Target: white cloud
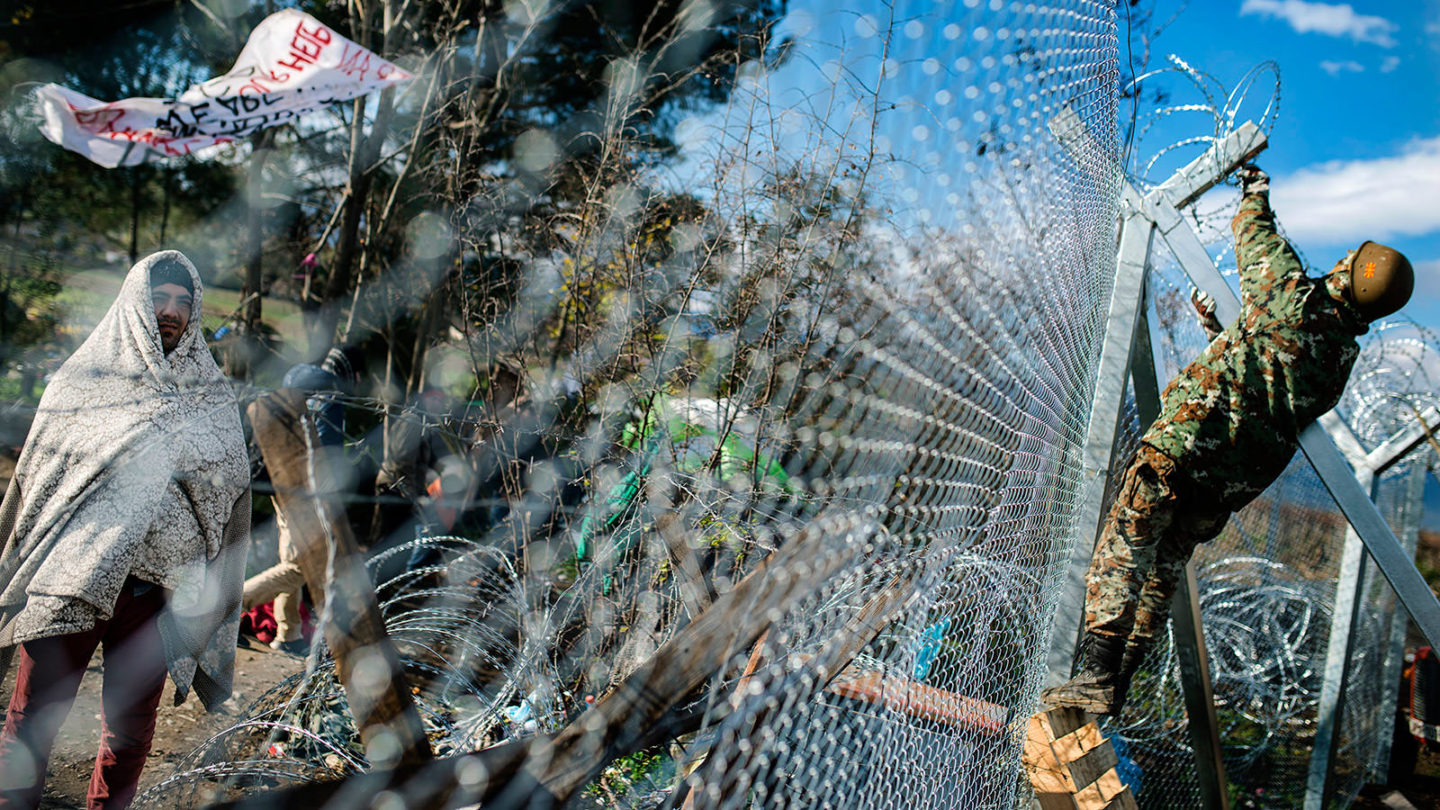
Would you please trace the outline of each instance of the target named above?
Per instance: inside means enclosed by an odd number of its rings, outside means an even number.
[[[1397,45],[1392,35],[1399,27],[1383,17],[1358,14],[1350,4],[1333,4],[1303,0],[1243,0],[1240,15],[1257,14],[1284,20],[1298,33],[1314,32],[1337,37],[1348,37],[1358,42],[1366,42],[1388,48]]]
[[[1416,285],[1413,295],[1418,299],[1440,300],[1440,260],[1417,261],[1413,264],[1416,275]],[[1440,379],[1438,375],[1436,379]]]
[[[1319,63],[1320,67],[1333,78],[1343,72],[1352,72],[1359,73],[1364,71],[1364,67],[1356,61],[1346,61],[1342,62],[1326,60]]]
[[[1392,55],[1385,58],[1382,62],[1379,70],[1383,73],[1390,73],[1397,69],[1401,63],[1401,57]]]
[[[1416,236],[1440,230],[1440,136],[1413,141],[1399,155],[1369,160],[1333,161],[1306,168],[1272,182],[1272,198],[1279,218],[1288,233],[1300,244],[1337,245],[1400,235]]]

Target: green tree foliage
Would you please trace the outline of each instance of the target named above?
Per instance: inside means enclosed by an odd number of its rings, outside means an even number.
[[[105,246],[123,247],[133,260],[143,250],[158,246],[234,194],[233,169],[225,165],[192,160],[161,165],[108,170],[43,141],[28,110],[26,92],[33,82],[56,82],[101,100],[175,96],[208,70],[186,46],[189,29],[198,13],[182,14],[170,0],[120,4],[75,0],[50,3],[8,3],[0,50],[6,61],[0,69],[0,86],[8,90],[9,100],[0,141],[0,217],[13,224],[26,219],[51,222],[56,233],[95,239]]]
[[[35,388],[47,346],[55,341],[57,325],[56,298],[61,288],[53,253],[43,252],[34,254],[17,250],[12,246],[5,258],[5,271],[0,274],[0,369],[7,368],[18,361],[24,365],[22,397],[33,398],[36,394]]]
[[[345,129],[293,131],[277,143],[294,166],[326,167],[328,187],[312,186],[318,211],[336,214],[307,303],[318,308],[311,352],[317,356],[337,334],[349,342],[373,340],[384,349],[391,382],[408,395],[422,386],[428,346],[450,329],[483,331],[550,258],[570,253],[572,281],[539,318],[550,325],[534,331],[525,360],[475,356],[479,385],[502,366],[554,363],[588,339],[619,276],[664,264],[670,226],[695,220],[698,201],[658,190],[647,173],[674,155],[673,126],[683,112],[723,101],[741,64],[776,57],[769,30],[784,13],[784,0],[705,3],[537,2],[444,2],[404,5],[403,14],[331,4],[306,7],[342,32],[399,62],[418,76],[404,91],[352,106]],[[634,191],[619,201],[606,190],[623,187]],[[344,184],[333,184],[335,169],[347,174]]]

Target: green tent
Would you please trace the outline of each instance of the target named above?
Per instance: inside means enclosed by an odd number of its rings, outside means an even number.
[[[575,556],[583,563],[592,560],[594,537],[601,530],[612,530],[634,517],[634,506],[647,476],[657,465],[673,473],[691,476],[710,473],[731,486],[743,480],[747,488],[782,494],[792,492],[786,470],[768,454],[759,438],[759,423],[755,416],[724,399],[677,397],[658,393],[644,404],[623,430],[620,444],[633,452],[633,468],[609,491],[602,508],[582,518]],[[645,526],[637,525],[614,541],[627,547]]]

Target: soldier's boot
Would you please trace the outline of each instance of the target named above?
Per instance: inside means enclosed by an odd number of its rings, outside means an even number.
[[[1126,647],[1126,637],[1087,633],[1081,638],[1075,675],[1066,683],[1046,689],[1040,695],[1044,702],[1055,707],[1073,707],[1096,715],[1114,715],[1125,698],[1119,687],[1122,660]]]
[[[1154,639],[1136,637],[1130,639],[1124,650],[1117,678],[1115,696],[1112,715],[1119,715],[1127,701],[1128,694],[1132,685],[1134,677],[1154,646]]]

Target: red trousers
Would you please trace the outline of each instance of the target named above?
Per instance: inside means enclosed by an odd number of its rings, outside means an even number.
[[[73,702],[86,667],[96,648],[103,644],[104,668],[100,743],[87,796],[87,809],[126,808],[135,796],[140,775],[149,752],[167,669],[156,617],[165,602],[163,589],[154,585],[141,595],[133,595],[135,580],[128,580],[109,620],[101,621],[90,631],[24,642],[19,648],[16,682],[0,738],[0,810],[38,806],[54,740]]]

